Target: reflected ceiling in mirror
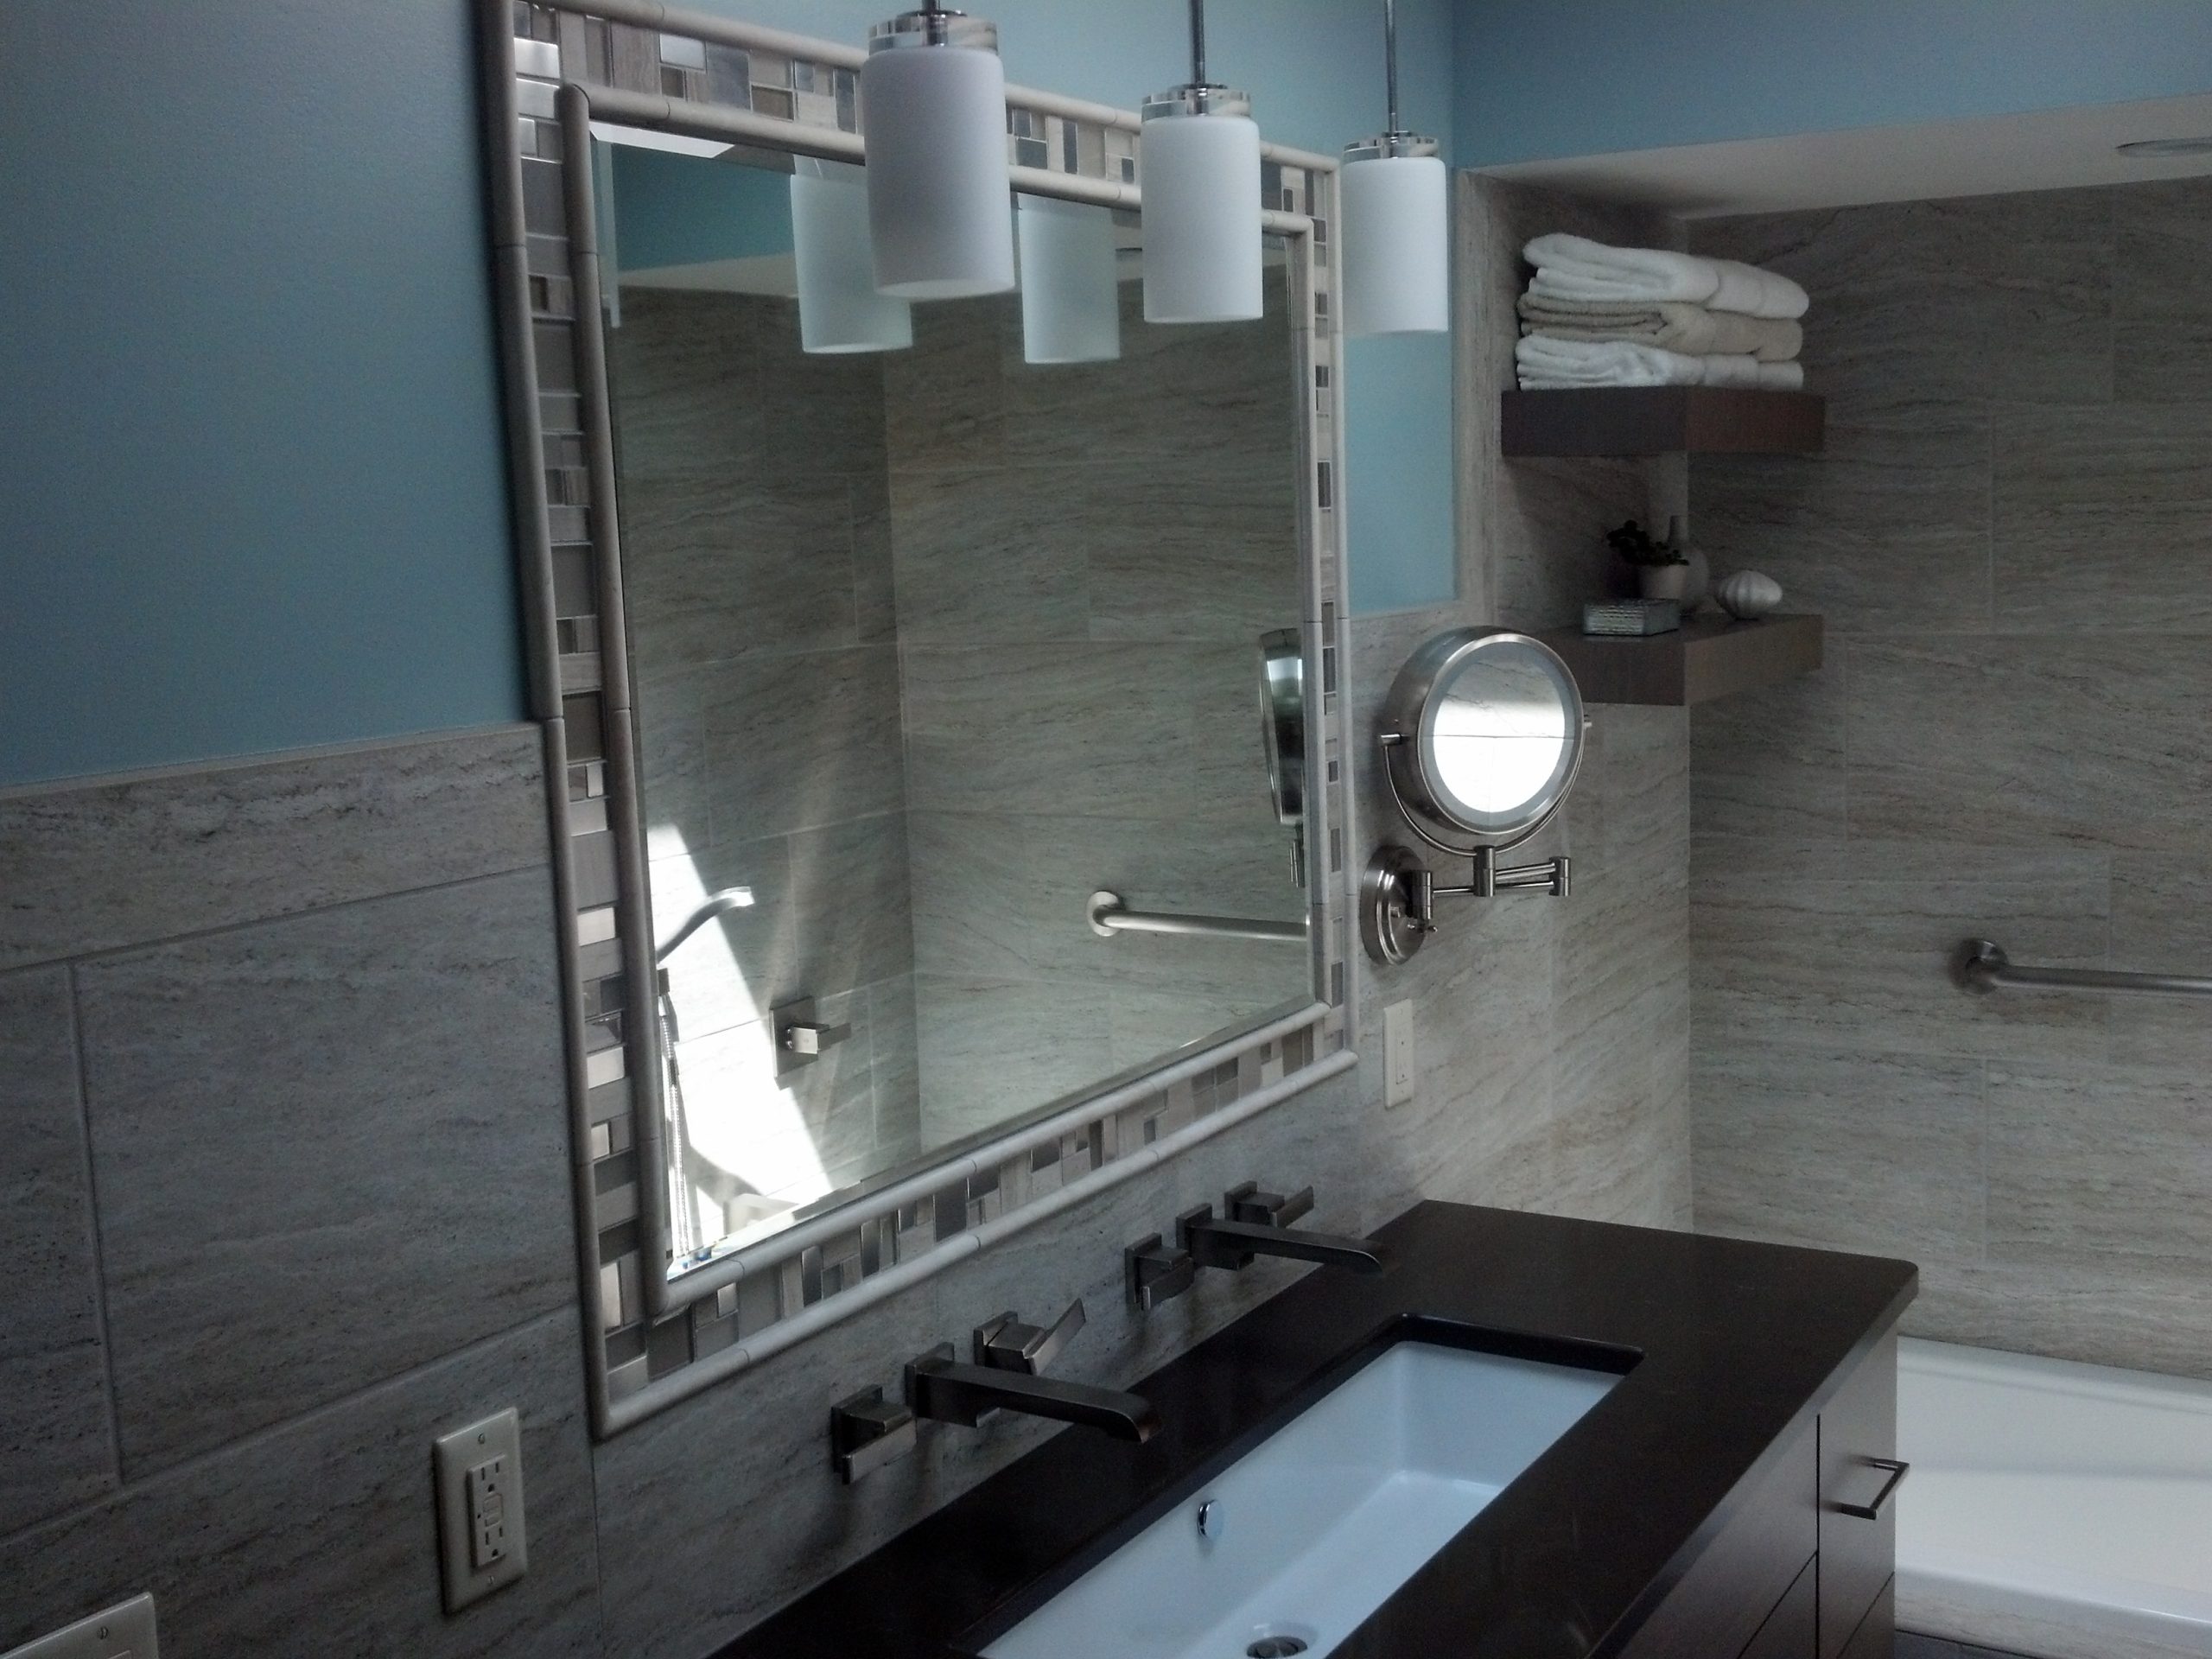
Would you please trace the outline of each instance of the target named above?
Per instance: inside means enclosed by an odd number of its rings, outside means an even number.
[[[623,566],[665,1064],[674,1271],[710,1260],[1203,1043],[1316,999],[1313,951],[1301,942],[1094,932],[1086,901],[1111,889],[1133,910],[1303,922],[1310,907],[1251,715],[1263,640],[1301,626],[1300,372],[1281,254],[1269,259],[1268,315],[1258,323],[1167,329],[1142,322],[1135,220],[1105,209],[1018,198],[1020,291],[987,299],[910,304],[880,299],[866,281],[866,199],[857,168],[744,150],[709,157],[615,144],[597,165]]]

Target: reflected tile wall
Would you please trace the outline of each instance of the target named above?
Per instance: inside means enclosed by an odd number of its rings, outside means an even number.
[[[2212,1241],[2200,1224],[2208,1180],[2202,1083],[2212,1031],[2199,1004],[2085,995],[1961,995],[1947,979],[1948,955],[1963,936],[1993,937],[2022,961],[2199,972],[2212,965],[2211,747],[2202,712],[2212,690],[2212,611],[2205,601],[2203,524],[2212,503],[2212,399],[2200,370],[2212,311],[2201,254],[2212,242],[2212,181],[2199,181],[1700,222],[1698,251],[1772,264],[1808,286],[1808,378],[1830,397],[1830,446],[1821,457],[1694,461],[1695,531],[1719,568],[1756,564],[1827,620],[1832,655],[1823,673],[1767,696],[1696,711],[1693,900],[1698,1220],[1718,1230],[1907,1256],[1924,1268],[1909,1329],[1952,1340],[2212,1376]]]
[[[1154,327],[1142,322],[1139,284],[1123,283],[1123,357],[1109,365],[1036,366],[1023,362],[1018,307],[1007,299],[954,303],[917,311],[915,350],[885,359],[891,537],[896,579],[924,1138],[952,1139],[1312,992],[1309,957],[1292,947],[1230,940],[1099,938],[1084,918],[1090,893],[1114,889],[1135,906],[1299,919],[1306,899],[1290,875],[1290,835],[1274,822],[1255,713],[1259,635],[1300,620],[1291,342],[1278,274],[1264,321],[1235,327]]]
[[[903,751],[888,532],[882,360],[871,356],[809,357],[800,348],[794,302],[760,296],[631,287],[608,345],[620,453],[625,582],[635,666],[653,903],[664,936],[712,893],[742,884],[756,902],[703,928],[668,963],[693,1193],[704,1207],[748,1191],[801,1203],[912,1153],[916,1123]],[[817,1068],[779,1079],[767,1016],[777,1005],[812,995],[855,1036]],[[902,1018],[870,1018],[878,992]]]

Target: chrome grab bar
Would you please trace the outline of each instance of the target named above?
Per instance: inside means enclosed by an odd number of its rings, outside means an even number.
[[[1964,990],[1984,994],[1999,988],[2115,991],[2123,993],[2212,997],[2212,976],[2014,965],[2002,947],[1986,938],[1964,940],[1954,957],[1954,977]]]
[[[1166,914],[1130,911],[1119,895],[1103,889],[1090,895],[1085,914],[1092,931],[1103,938],[1126,931],[1179,936],[1201,936],[1274,942],[1305,943],[1309,936],[1306,923],[1199,914]]]

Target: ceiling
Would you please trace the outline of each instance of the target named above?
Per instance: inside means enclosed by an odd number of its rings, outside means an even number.
[[[2212,154],[2158,159],[2122,156],[2116,146],[2138,140],[2212,135],[2212,94],[2169,99],[2075,107],[2002,117],[1809,134],[1517,163],[1476,169],[1500,178],[1548,185],[1579,194],[1662,208],[1686,219],[2121,183],[2212,174]]]

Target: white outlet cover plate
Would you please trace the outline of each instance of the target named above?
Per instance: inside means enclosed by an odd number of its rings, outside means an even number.
[[[1409,998],[1389,1005],[1383,1009],[1384,1052],[1386,1072],[1386,1107],[1395,1107],[1412,1102],[1417,1092],[1418,1065],[1414,1031],[1414,1004]]]
[[[441,1564],[446,1611],[455,1612],[523,1576],[527,1566],[524,1500],[518,1414],[511,1408],[439,1438],[435,1447]],[[471,1512],[469,1471],[496,1456],[506,1460],[501,1512],[505,1531],[504,1556],[481,1570],[474,1566],[474,1518]]]
[[[155,1600],[150,1593],[143,1594],[0,1656],[0,1659],[159,1659]]]

